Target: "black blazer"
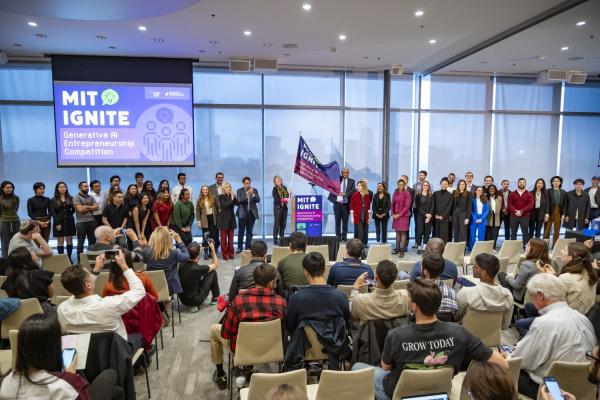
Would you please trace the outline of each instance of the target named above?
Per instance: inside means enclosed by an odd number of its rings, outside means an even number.
[[[231,230],[237,228],[236,221],[234,212],[234,208],[238,203],[238,199],[236,198],[231,199],[230,197],[224,194],[218,196],[219,205],[218,224],[218,229],[229,229]]]
[[[236,214],[238,218],[248,218],[251,213],[255,219],[259,219],[259,214],[258,210],[257,205],[260,201],[260,197],[256,189],[252,187],[253,195],[249,202],[246,190],[243,187],[237,190],[237,204],[238,206]]]
[[[434,215],[440,215],[446,220],[451,214],[453,202],[453,198],[452,194],[446,190],[439,190],[433,193],[434,205]],[[435,222],[439,222],[438,221],[434,219]]]
[[[281,198],[279,195],[279,191],[278,191],[276,186],[274,186],[272,190],[272,196],[275,209],[276,208],[286,208],[288,207],[288,203],[281,203]],[[289,198],[289,192],[286,186],[282,186],[288,194],[288,200]]]
[[[346,199],[346,204],[350,204],[350,199],[355,190],[355,182],[353,179],[349,178],[348,179],[345,197]],[[328,199],[330,202],[335,204],[337,201],[337,193],[333,193],[329,192]],[[340,191],[341,189],[341,185],[342,179],[340,176]]]
[[[566,214],[566,212],[567,192],[563,189],[559,189],[560,195],[560,202],[559,207],[561,216]],[[553,211],[554,205],[553,188],[549,188],[548,190],[547,188],[548,202],[548,214],[551,215]]]
[[[453,219],[455,215],[458,220],[467,219],[471,219],[472,201],[474,195],[470,192],[466,192],[466,197],[457,196],[453,195],[458,192],[456,190],[452,193],[453,203],[452,207],[452,211]]]
[[[418,214],[424,218],[426,214],[431,214],[433,221],[434,208],[434,204],[433,195],[426,197],[421,194],[417,194],[415,197],[414,208]]]
[[[534,208],[531,213],[530,219],[535,220],[539,222],[543,222],[546,214],[550,215],[549,209],[550,209],[548,193],[547,190],[542,190],[541,195],[540,202],[540,206],[536,214],[535,201],[535,191],[532,190],[531,193],[533,197],[534,201]]]
[[[577,196],[575,189],[567,193],[567,199],[565,208],[566,210],[566,216],[569,217],[569,221],[564,221],[564,227],[568,229],[573,229],[575,226],[575,216],[578,210],[577,226],[584,226],[584,219],[589,219],[591,209],[590,208],[590,199],[588,193],[582,192],[582,196]]]
[[[600,186],[596,191],[594,198],[597,205],[600,207]],[[591,188],[592,187],[589,187],[584,190],[588,195]]]
[[[372,206],[373,218],[377,218],[375,214],[385,214],[384,219],[389,217],[389,213],[391,205],[391,201],[390,194],[386,192],[381,200],[379,197],[379,193],[371,194],[372,202],[371,201]]]

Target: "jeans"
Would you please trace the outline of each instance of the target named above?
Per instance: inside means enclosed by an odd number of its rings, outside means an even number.
[[[353,371],[371,368],[375,368],[374,384],[374,388],[375,396],[376,400],[389,400],[388,396],[385,392],[383,387],[383,383],[384,379],[391,371],[386,371],[380,367],[374,367],[370,365],[360,362],[353,365],[352,369]]]
[[[523,246],[524,248],[529,240],[529,217],[519,217],[512,215],[510,219],[511,225],[511,240],[516,240],[519,227],[521,228]]]
[[[510,240],[510,235],[511,231],[510,224],[510,215],[504,215],[504,213],[501,217],[501,224],[503,224],[504,228],[505,240]]]
[[[238,218],[238,241],[237,248],[238,250],[249,249],[252,241],[253,235],[253,227],[256,219],[251,215],[245,218]],[[245,244],[245,248],[244,245],[244,232],[246,237]]]
[[[88,241],[88,246],[95,243],[96,239],[94,233],[96,226],[96,221],[91,221],[89,222],[79,222],[76,224],[77,240],[77,255],[78,261],[80,258],[80,254],[83,253],[84,245],[86,237]]]
[[[526,335],[531,325],[534,321],[536,317],[540,316],[539,312],[532,303],[526,303],[524,306],[524,311],[526,318],[520,319],[515,322],[515,327],[520,334],[521,338]]]

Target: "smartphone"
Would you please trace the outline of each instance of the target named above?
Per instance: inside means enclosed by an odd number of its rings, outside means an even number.
[[[118,251],[116,250],[106,250],[105,253],[105,258],[108,260],[114,260],[118,253]]]
[[[514,349],[513,348],[512,346],[508,345],[500,345],[501,350],[507,353],[512,353]]]
[[[365,278],[364,282],[368,285],[371,286],[375,286],[376,284],[375,280],[369,279],[370,278]]]
[[[65,369],[69,367],[72,363],[76,353],[76,349],[72,348],[65,348],[62,352],[63,365],[63,369]]]
[[[554,377],[544,377],[544,382],[552,400],[564,400],[564,396],[561,395],[561,391],[560,386],[557,379]]]

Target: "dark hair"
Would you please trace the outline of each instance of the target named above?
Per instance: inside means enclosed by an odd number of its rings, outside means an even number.
[[[32,314],[21,323],[18,331],[15,370],[24,375],[27,380],[33,384],[44,385],[54,382],[57,378],[53,377],[45,380],[36,381],[32,381],[29,372],[30,368],[45,370],[51,372],[62,372],[61,334],[61,326],[55,313]]]
[[[494,180],[493,176],[489,175],[486,175],[484,178],[484,182],[485,180],[485,179],[490,178],[491,178],[492,182],[494,182]]]
[[[253,277],[255,284],[264,287],[268,286],[268,284],[276,279],[277,272],[276,268],[269,264],[265,263],[262,263],[255,268],[254,267],[253,273]]]
[[[424,256],[421,262],[422,269],[429,273],[431,279],[437,279],[440,275],[444,269],[444,261],[441,255],[435,253],[429,252],[425,252]]]
[[[35,194],[35,191],[37,191],[37,189],[44,188],[45,190],[45,184],[41,182],[37,182],[33,184],[33,190]]]
[[[222,172],[218,172],[215,174],[215,178],[220,175],[224,177],[224,173]]]
[[[162,179],[159,184],[158,190],[161,191],[162,189],[161,190],[163,183],[165,183],[167,184],[167,189],[170,189],[170,185],[168,180],[166,179]]]
[[[185,194],[185,193],[189,193],[189,190],[185,188],[183,188],[180,192],[178,197],[181,201],[182,200]]]
[[[491,278],[495,278],[499,271],[500,267],[499,261],[497,257],[491,254],[481,253],[476,256],[475,261],[476,265],[481,269],[485,271],[487,275]]]
[[[501,182],[502,185],[504,182],[510,183],[508,179],[503,179]]]
[[[520,177],[517,181],[518,182],[522,180],[526,182],[526,179],[524,177]]]
[[[495,363],[484,361],[473,361],[467,372],[462,385],[462,389],[469,390],[473,399],[515,400],[519,398],[512,379],[508,371]]]
[[[453,193],[453,197],[467,197],[468,192],[467,187],[466,181],[464,179],[460,179],[458,182],[458,185],[457,183],[456,188]],[[460,191],[460,187],[461,183],[463,183],[465,184],[465,188],[463,192],[461,194]]]
[[[251,178],[247,176],[246,176],[242,178],[242,183],[246,181],[251,182]]]
[[[137,185],[133,184],[129,184],[127,188],[126,193],[129,197],[130,193],[130,190],[133,186],[136,189],[136,198],[138,194],[139,196],[139,193],[137,193],[138,192]],[[113,195],[117,193],[116,192],[114,193],[113,194]]]
[[[529,252],[526,256],[526,259],[535,261],[540,260],[545,264],[549,264],[550,262],[548,255],[548,245],[546,241],[541,239],[533,238],[529,240],[528,244],[530,248]]]
[[[482,186],[476,188],[479,189],[483,190],[482,191],[482,192],[479,199],[482,203],[487,203],[488,199],[485,188]],[[476,192],[473,200],[476,200]]]
[[[445,181],[447,183],[449,183],[449,181],[447,177],[443,177],[442,179],[441,177],[440,184]]]
[[[135,175],[135,179],[139,178],[137,177],[142,177],[143,179],[144,175],[142,172],[136,172]]]
[[[563,183],[563,178],[560,176],[553,176],[550,180],[550,182],[551,184],[554,179],[558,179],[560,182],[559,188],[561,188]]]
[[[452,176],[456,177],[456,174],[452,172],[451,172],[447,175],[448,179],[451,175]]]
[[[56,206],[60,206],[60,195],[58,191],[58,189],[61,184],[65,186],[66,189],[65,194],[65,201],[67,205],[72,202],[72,197],[69,193],[68,189],[68,185],[64,182],[60,181],[56,183],[54,193],[53,199],[56,203],[55,207]]]
[[[292,250],[305,252],[307,244],[307,240],[306,236],[303,232],[297,231],[291,233],[289,242]]]
[[[30,251],[25,247],[18,247],[11,252],[8,256],[8,264],[6,272],[6,283],[5,289],[9,297],[12,297],[24,299],[31,297],[30,287],[31,271],[37,270],[39,269],[38,265],[34,262]]]
[[[186,177],[186,174],[182,172],[181,172],[177,174],[177,179],[178,179],[183,176],[184,177]]]
[[[75,296],[83,295],[84,289],[84,282],[90,272],[78,264],[66,268],[66,269],[61,276],[61,282],[64,288],[70,293]]]
[[[202,247],[200,244],[194,241],[190,243],[187,247],[190,259],[191,260],[192,260],[196,259],[199,255],[201,251]]]
[[[325,262],[324,258],[322,254],[317,252],[310,252],[304,256],[302,261],[303,269],[307,271],[310,276],[314,278],[323,276],[325,271]]]
[[[5,186],[10,185],[12,186],[13,190],[11,193],[10,197],[13,201],[13,203],[16,203],[15,194],[14,195],[15,189],[15,188],[14,184],[10,181],[2,181],[4,182],[0,183],[0,197],[5,198],[4,190],[3,190]]]
[[[494,190],[494,194],[493,198],[497,198],[499,197],[498,193],[498,189],[495,184],[490,184],[488,187],[488,191],[487,189],[488,195],[491,199],[493,197],[490,194],[490,189],[493,188]]]
[[[379,277],[379,281],[384,288],[389,288],[397,278],[398,270],[396,266],[392,261],[388,260],[382,260],[377,264],[376,269],[376,275]]]
[[[540,192],[542,196],[546,196],[547,192],[546,191],[547,188],[545,180],[543,178],[537,178],[535,182],[532,191],[535,195],[535,193],[537,190],[537,186],[538,182],[542,181],[543,186]]]
[[[580,184],[585,185],[585,181],[583,179],[579,178],[578,178],[573,181],[573,185],[575,185],[579,183],[582,183]]]
[[[263,240],[252,240],[250,248],[252,258],[253,257],[265,257],[267,254],[268,248],[266,242]]]
[[[112,193],[112,197],[114,198],[115,196],[119,194],[123,194],[124,193],[120,190],[114,190]]]
[[[352,238],[346,243],[346,248],[348,256],[353,258],[357,258],[361,257],[362,254],[364,249],[364,245],[360,239]]]
[[[568,243],[567,249],[568,255],[572,256],[572,260],[562,267],[559,276],[564,273],[581,274],[586,270],[588,274],[588,282],[590,286],[595,285],[598,281],[598,275],[596,271],[592,266],[592,261],[589,249],[582,243],[574,242],[576,243]]]
[[[387,185],[386,183],[382,181],[383,182],[379,182],[378,185],[382,185],[383,189],[383,193],[387,193]]]
[[[426,316],[431,316],[435,315],[440,307],[442,298],[441,290],[437,284],[431,281],[423,279],[422,277],[417,277],[414,282],[409,283],[408,287],[408,291],[411,301],[417,305],[422,313]]]
[[[426,177],[428,174],[426,170],[421,170],[417,173],[419,174],[423,173]]]
[[[121,180],[120,176],[116,175],[114,175],[110,177],[109,181],[112,185],[112,181],[115,179],[119,179],[120,182]]]
[[[87,184],[89,182],[85,181],[80,181],[78,184],[78,186],[81,190],[81,188],[83,184]]]
[[[118,290],[123,290],[124,288],[123,283],[125,279],[121,267],[115,262],[110,261],[109,277],[109,281],[113,283],[114,288]],[[126,264],[133,270],[133,257],[131,251],[125,249],[121,249],[125,259]]]
[[[90,183],[90,187],[94,187],[92,186],[96,184],[96,183],[100,183],[100,181],[98,180],[92,180]]]

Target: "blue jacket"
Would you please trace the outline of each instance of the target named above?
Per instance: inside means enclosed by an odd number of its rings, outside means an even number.
[[[477,200],[474,198],[472,202],[471,215],[471,224],[475,224],[476,220],[480,219],[482,220],[481,224],[483,225],[487,225],[487,219],[489,212],[489,204],[486,202],[481,205],[483,205],[482,209],[482,213],[480,214],[477,213]]]
[[[449,260],[444,259],[444,269],[439,277],[443,280],[448,279],[455,279],[458,277],[458,273],[457,269],[456,264]],[[421,268],[420,261],[417,261],[414,266],[410,274],[410,278],[411,282],[415,281],[416,277],[421,276]]]
[[[361,262],[360,259],[346,258],[343,261],[335,263],[331,268],[328,277],[327,284],[332,286],[345,285],[353,285],[358,277],[365,272],[367,272],[367,277],[372,280],[374,279],[373,269],[367,264]]]

